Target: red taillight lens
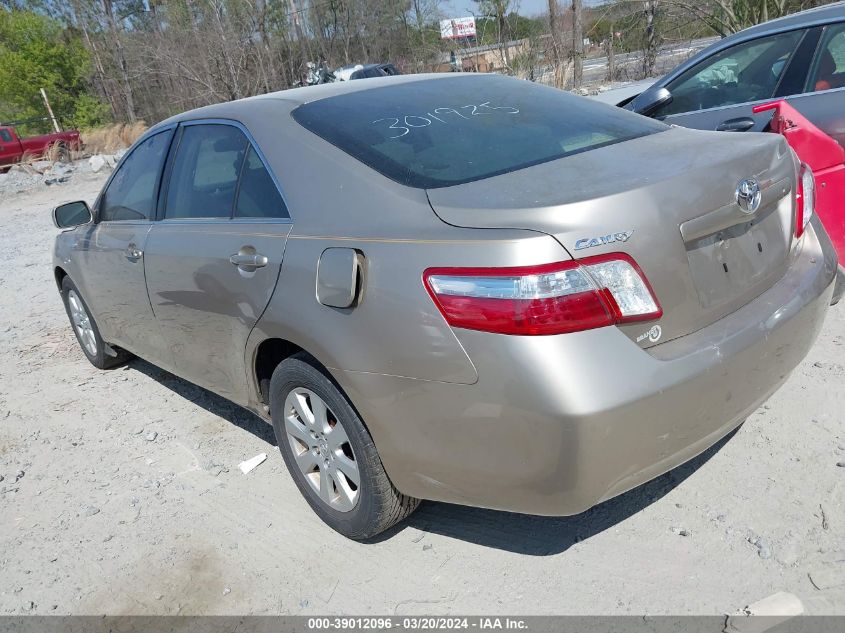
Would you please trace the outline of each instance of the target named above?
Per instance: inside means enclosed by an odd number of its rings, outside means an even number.
[[[805,164],[801,164],[797,188],[796,201],[796,239],[801,237],[815,210],[815,179],[812,170]]]
[[[655,319],[662,316],[662,311],[644,275],[633,259],[621,252],[575,261],[529,267],[507,268],[433,268],[425,271],[423,277],[425,285],[447,322],[455,327],[506,334],[527,335],[561,334],[628,322]]]

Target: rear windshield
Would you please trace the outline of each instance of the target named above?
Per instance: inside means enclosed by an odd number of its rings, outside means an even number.
[[[495,75],[463,76],[419,81],[364,90],[319,100],[300,106],[293,111],[293,118],[303,126],[375,170],[402,184],[419,188],[438,188],[484,179],[604,146],[648,135],[668,129],[665,124],[558,90],[533,83]]]

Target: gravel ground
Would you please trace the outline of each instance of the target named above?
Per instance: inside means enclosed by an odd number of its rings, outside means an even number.
[[[783,590],[799,597],[808,613],[845,614],[845,439],[842,424],[845,407],[845,310],[832,308],[818,343],[784,387],[731,437],[691,463],[584,514],[569,518],[540,518],[431,503],[373,544],[350,543],[324,526],[309,509],[286,473],[269,426],[245,410],[141,360],[108,372],[95,371],[77,347],[51,276],[50,261],[53,233],[48,211],[58,200],[93,199],[105,176],[80,167],[66,184],[20,183],[0,175],[0,514],[0,614],[468,614],[722,614]],[[270,458],[246,476],[236,464],[263,451]]]

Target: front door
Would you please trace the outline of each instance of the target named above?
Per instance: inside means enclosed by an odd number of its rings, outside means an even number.
[[[805,35],[805,30],[795,30],[746,41],[712,55],[670,82],[666,86],[673,95],[672,101],[659,108],[652,116],[665,118],[666,123],[705,130],[730,131],[762,131],[771,119],[771,112],[755,115],[752,110],[754,104],[768,101],[774,98],[783,82],[789,79],[803,60],[798,58],[795,68],[790,67]],[[812,54],[813,43],[807,41],[808,53]]]
[[[144,262],[147,239],[154,219],[158,187],[163,164],[173,130],[167,130],[152,136],[141,143],[128,155],[114,174],[95,207],[95,222],[83,235],[78,246],[80,278],[75,280],[91,310],[104,340],[166,367],[171,367],[170,356],[158,329],[150,304],[145,283]]]
[[[219,123],[192,123],[183,125],[170,172],[164,207],[164,218],[151,228],[145,251],[145,269],[150,299],[163,335],[171,349],[179,375],[237,402],[247,402],[247,392],[244,354],[248,336],[270,300],[278,278],[288,234],[291,226],[285,204],[276,184],[258,151],[237,126]]]
[[[9,129],[5,128],[0,128],[0,166],[11,164],[18,160],[20,151],[20,145],[14,137]]]

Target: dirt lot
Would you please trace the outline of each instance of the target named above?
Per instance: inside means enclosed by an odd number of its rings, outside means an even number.
[[[247,411],[142,361],[105,373],[92,368],[78,349],[52,279],[50,255],[54,233],[48,211],[58,200],[93,199],[105,176],[77,171],[67,184],[27,187],[0,182],[0,517],[0,614],[313,614],[317,613],[476,614],[721,614],[783,590],[797,595],[809,613],[845,614],[845,430],[845,307],[832,308],[818,344],[784,387],[733,436],[693,462],[649,484],[574,518],[547,519],[430,503],[374,544],[356,544],[330,531],[310,511],[286,473],[270,428]],[[237,470],[238,463],[264,451],[270,458],[247,476]]]

